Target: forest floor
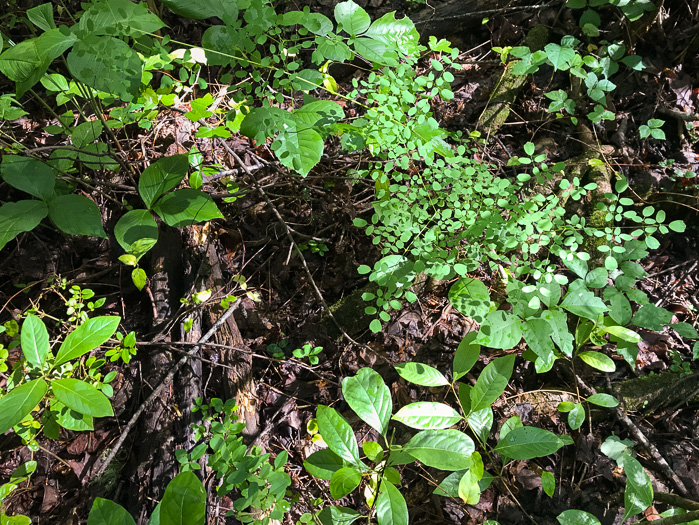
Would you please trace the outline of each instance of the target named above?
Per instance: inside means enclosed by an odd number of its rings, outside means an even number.
[[[226,219],[184,230],[165,248],[175,253],[175,271],[168,274],[169,316],[159,323],[152,281],[142,293],[136,290],[125,267],[118,265],[115,240],[70,238],[44,226],[8,245],[1,263],[0,301],[3,322],[15,318],[33,304],[54,318],[65,318],[66,291],[55,285],[63,279],[107,299],[96,315],[122,315],[124,329],[136,331],[139,351],[130,364],[117,367],[114,403],[116,417],[99,420],[93,433],[64,432],[57,442],[38,441],[47,451],[29,452],[16,437],[1,437],[0,479],[5,479],[23,461],[33,457],[40,463],[30,485],[7,500],[9,512],[25,513],[41,524],[84,524],[92,495],[100,493],[92,482],[108,448],[112,447],[132,415],[180,355],[170,343],[189,340],[181,326],[194,310],[178,302],[195,294],[193,279],[203,258],[220,268],[224,285],[213,290],[212,302],[231,294],[240,298],[234,317],[252,379],[249,439],[274,455],[285,449],[289,455],[287,467],[296,499],[285,523],[295,523],[302,513],[317,510],[316,498],[332,502],[326,483],[307,475],[302,462],[317,448],[306,426],[320,404],[332,405],[349,418],[341,393],[342,379],[369,365],[381,374],[399,405],[442,395],[404,383],[392,366],[405,361],[421,361],[447,373],[459,341],[476,325],[448,305],[449,282],[430,281],[418,295],[418,301],[393,312],[381,333],[373,334],[356,319],[343,319],[362,346],[328,333],[323,302],[332,305],[368,283],[356,270],[381,258],[370,238],[351,224],[355,217],[370,217],[374,183],[354,178],[351,171],[366,160],[362,154],[347,154],[329,144],[322,162],[304,179],[273,167],[261,167],[255,175],[304,250],[304,262],[293,249],[272,209],[252,190],[230,203],[219,202]],[[639,285],[652,301],[671,310],[678,320],[696,324],[699,295],[697,188],[671,179],[672,171],[659,165],[670,158],[696,172],[699,141],[687,132],[684,120],[656,116],[663,110],[693,113],[699,103],[699,61],[695,45],[699,13],[686,2],[665,2],[661,15],[640,28],[619,17],[607,26],[608,40],[633,38],[647,69],[619,80],[615,98],[616,119],[594,127],[600,141],[618,147],[612,165],[626,175],[635,194],[689,224],[686,233],[663,236],[662,245],[642,262],[649,275]],[[557,367],[547,374],[536,374],[532,363],[519,359],[505,395],[494,405],[496,429],[513,414],[525,423],[572,436],[576,443],[542,459],[510,462],[503,479],[490,486],[475,506],[433,495],[440,473],[410,464],[401,473],[412,524],[479,524],[491,518],[504,525],[524,523],[553,524],[562,511],[573,508],[588,510],[609,525],[622,522],[624,481],[612,460],[598,452],[605,436],[629,437],[629,429],[612,417],[597,413],[577,431],[571,431],[556,405],[562,398],[551,391],[575,391],[575,384]],[[534,24],[549,25],[552,42],[578,29],[569,9],[554,1],[549,7],[495,12],[466,29],[447,23],[442,35],[463,50],[458,60],[465,68],[453,83],[454,100],[433,108],[440,123],[452,130],[473,131],[504,69],[492,46],[518,45]],[[574,157],[582,151],[574,126],[552,117],[542,92],[555,88],[545,76],[533,76],[521,89],[503,126],[478,145],[477,156],[507,176],[507,162],[529,140],[553,162]],[[106,495],[137,513],[154,505],[144,470],[159,462],[158,452],[181,438],[164,434],[191,421],[177,408],[177,382],[131,431],[117,459],[120,470]],[[688,496],[699,500],[699,410],[695,381],[689,397],[631,411],[631,419],[657,448],[689,490]],[[663,333],[644,332],[635,369],[614,354],[618,370],[611,375],[587,370],[585,381],[602,389],[638,377],[663,374],[663,382],[694,381],[699,373],[691,348],[669,328]],[[131,137],[126,161],[138,164],[197,146],[209,162],[234,167],[234,161],[218,141],[193,137],[196,130],[180,113],[164,109],[150,131],[140,130]],[[197,377],[204,399],[230,396],[217,348],[205,348],[200,366],[186,366],[185,378]],[[28,149],[52,144],[43,128],[53,120],[37,105],[30,115],[8,125]],[[227,141],[249,166],[274,157],[268,148],[239,136]],[[665,118],[667,141],[640,139],[633,131],[650,118]],[[658,491],[674,488],[648,455],[638,455]],[[366,7],[373,19],[393,9],[405,14],[405,4],[371,0]],[[291,351],[308,343],[322,348],[317,365],[291,356]],[[176,40],[198,42],[199,22],[173,26]],[[558,483],[553,499],[542,492],[540,471],[554,472]],[[208,523],[234,523],[222,515],[231,502],[222,500]],[[487,362],[501,353],[486,354],[465,379],[473,382]],[[342,86],[363,72],[342,70],[335,76]],[[214,194],[226,193],[225,183],[211,180],[203,187]],[[359,494],[340,503],[360,510],[365,503]],[[200,329],[204,333],[219,313],[201,317]],[[333,0],[322,0],[311,8],[331,12]],[[213,91],[217,83],[214,70],[202,74]],[[493,276],[483,269],[477,276],[489,285]],[[104,216],[107,232],[119,217]],[[178,466],[159,467],[171,475]]]

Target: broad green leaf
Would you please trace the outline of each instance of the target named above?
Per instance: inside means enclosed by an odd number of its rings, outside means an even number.
[[[551,327],[547,320],[539,318],[533,318],[524,322],[523,327],[523,332],[524,338],[529,347],[537,356],[535,363],[537,373],[543,373],[550,370],[555,360],[554,349],[554,344],[551,338]]]
[[[465,316],[472,319],[478,323],[482,323],[489,311],[490,305],[490,298],[488,288],[479,280],[466,277],[462,277],[452,285],[449,291],[449,300],[455,309]]]
[[[450,384],[446,377],[433,367],[421,363],[411,362],[406,362],[395,366],[397,373],[405,380],[418,385],[432,387],[446,386]]]
[[[641,464],[628,453],[622,456],[622,465],[627,479],[624,496],[624,507],[625,511],[622,520],[623,521],[632,516],[644,511],[653,504],[653,488],[649,477],[646,473]]]
[[[629,301],[625,295],[614,287],[606,287],[604,290],[604,299],[610,303],[609,310],[609,315],[614,321],[620,325],[625,325],[630,322],[632,315],[632,309]]]
[[[567,510],[558,515],[557,519],[560,525],[601,525],[598,519],[593,515],[585,511],[579,510]]]
[[[579,279],[570,284],[568,291],[561,304],[561,307],[576,315],[587,319],[596,320],[599,315],[607,311],[607,308],[602,300],[587,289],[582,280]]]
[[[218,218],[224,218],[209,194],[194,189],[188,188],[186,189],[181,189],[163,196],[155,204],[153,209],[163,220],[167,224],[172,227],[182,227],[212,220]]]
[[[419,38],[419,34],[415,27],[414,23],[407,17],[397,20],[395,17],[395,12],[389,12],[373,22],[363,36],[376,40],[380,40],[398,52],[410,55],[418,52]]]
[[[362,517],[362,515],[352,509],[338,506],[330,506],[325,508],[319,513],[319,517],[323,525],[350,525]]]
[[[374,64],[393,66],[398,66],[398,54],[386,44],[384,42],[368,38],[356,38],[353,43],[355,52],[367,60]]]
[[[550,336],[554,342],[563,353],[569,357],[572,357],[573,351],[573,336],[568,329],[567,320],[567,314],[562,310],[557,309],[555,310],[547,310],[541,313],[541,319],[548,321],[551,331]]]
[[[614,325],[614,326],[601,327],[599,330],[599,334],[609,333],[617,338],[627,342],[636,343],[641,342],[642,339],[641,336],[632,330],[621,326]]]
[[[87,525],[135,525],[135,521],[127,511],[120,505],[109,500],[97,497],[94,501],[88,516]]]
[[[442,470],[457,470],[471,467],[472,463],[471,456],[475,449],[473,441],[464,433],[455,429],[447,429],[443,430],[425,430],[418,433],[407,443],[403,450],[419,461],[428,466]]]
[[[672,313],[665,309],[651,304],[648,304],[643,306],[637,311],[630,324],[655,331],[661,331],[664,325],[670,325],[672,318]]]
[[[406,502],[399,490],[392,484],[383,478],[380,488],[380,492],[376,500],[376,512],[378,525],[408,525],[408,511]]]
[[[69,408],[59,401],[54,397],[51,401],[50,412],[56,424],[66,429],[78,432],[95,430],[94,429],[93,417],[88,415],[77,412]]]
[[[47,383],[42,379],[36,379],[17,387],[12,390],[0,399],[0,435],[4,433],[15,425],[21,422],[42,400],[48,389]]]
[[[359,452],[358,445],[353,432],[350,426],[335,409],[323,405],[319,405],[317,411],[317,418],[319,433],[330,449],[343,459],[354,464],[359,464]]]
[[[593,269],[586,275],[584,279],[585,285],[589,288],[602,288],[607,286],[608,272],[606,269],[599,267]]]
[[[140,176],[138,190],[140,195],[148,209],[151,209],[156,200],[165,193],[175,188],[185,177],[189,168],[188,156],[183,154],[164,157],[153,163],[146,168]]]
[[[371,26],[371,21],[370,17],[365,10],[358,5],[352,0],[347,0],[336,5],[334,11],[334,16],[338,24],[338,33],[341,29],[353,36],[364,32]]]
[[[334,499],[339,499],[351,493],[354,489],[358,487],[361,480],[361,473],[354,468],[347,467],[343,467],[334,472],[330,480],[329,488],[331,495]]]
[[[453,425],[462,420],[462,416],[452,408],[446,404],[434,402],[416,402],[403,407],[391,418],[412,428],[419,429],[444,429]]]
[[[160,511],[162,503],[163,502],[158,502],[158,503],[155,507],[147,524],[148,525],[160,525]]]
[[[691,324],[683,322],[671,324],[671,328],[675,330],[678,334],[684,337],[692,339],[698,339],[699,335],[695,329]]]
[[[500,397],[507,385],[513,372],[515,357],[514,353],[503,357],[496,358],[487,365],[478,377],[476,384],[471,391],[471,412],[475,412],[484,408],[488,407]]]
[[[369,459],[374,462],[379,462],[383,459],[384,453],[383,449],[380,444],[374,441],[366,441],[362,443],[362,450]]]
[[[158,236],[158,227],[151,213],[146,210],[139,209],[130,211],[121,217],[114,228],[114,234],[117,241],[125,251],[139,257],[145,253],[157,242]]]
[[[469,469],[462,477],[459,483],[458,492],[459,497],[468,505],[476,505],[479,501],[481,492],[476,475]]]
[[[458,491],[460,479],[467,472],[467,468],[466,469],[458,470],[451,473],[443,480],[433,492],[436,495],[457,498],[459,497]]]
[[[74,128],[71,134],[71,141],[76,148],[83,148],[89,144],[93,143],[99,136],[103,130],[101,122],[98,120],[91,121],[80,124]]]
[[[323,139],[319,133],[313,129],[302,127],[301,130],[295,122],[285,128],[281,129],[271,147],[279,161],[285,166],[297,172],[302,176],[306,176],[315,165],[320,161],[324,147],[324,143]]]
[[[578,277],[583,278],[587,275],[588,271],[588,266],[586,261],[581,259],[575,254],[571,254],[568,258],[563,258],[563,262],[566,267],[575,273]]]
[[[181,473],[171,480],[166,489],[160,505],[160,525],[204,525],[207,495],[204,486],[192,471]]]
[[[298,124],[302,124],[306,126],[326,126],[332,124],[345,117],[344,111],[340,105],[335,102],[327,100],[319,100],[308,103],[293,111],[290,116]]]
[[[568,413],[568,423],[572,430],[577,430],[583,424],[585,417],[585,411],[583,405],[577,402],[572,409]]]
[[[512,348],[520,342],[522,335],[521,320],[516,316],[509,312],[498,310],[487,315],[483,324],[482,324],[475,342],[487,347],[499,349],[508,349]]]
[[[4,512],[0,512],[0,525],[31,525],[31,519],[27,516],[23,515],[19,515],[7,516]]]
[[[493,412],[491,406],[486,407],[471,413],[467,416],[468,423],[473,432],[478,436],[482,443],[486,442],[491,431],[494,420]]]
[[[53,13],[53,5],[50,3],[45,3],[27,10],[27,18],[37,27],[43,31],[48,31],[52,29],[56,29]]]
[[[88,8],[81,16],[76,29],[85,34],[120,36],[130,36],[138,39],[148,33],[153,33],[165,25],[156,15],[149,13],[147,8],[144,4],[132,2],[128,0],[93,0]]]
[[[453,361],[453,380],[456,381],[468,373],[478,360],[480,353],[480,345],[473,343],[477,335],[477,332],[473,331],[466,334],[466,335],[459,345],[455,354]]]
[[[283,109],[273,107],[267,108],[254,108],[246,115],[241,124],[240,129],[241,134],[253,139],[258,142],[264,142],[265,139],[273,136],[291,122],[291,114]]]
[[[634,443],[627,439],[622,440],[614,435],[607,437],[600,448],[601,452],[618,463],[621,467],[623,463],[623,457],[629,453],[628,451],[630,447],[633,447]]]
[[[22,325],[21,336],[21,343],[22,351],[27,361],[36,367],[41,367],[45,362],[50,350],[48,333],[45,324],[35,315],[29,314],[24,321]]]
[[[142,268],[134,268],[131,273],[132,282],[140,292],[144,288],[147,282],[147,276],[145,272]]]
[[[47,201],[54,195],[54,188],[56,177],[56,172],[51,166],[32,157],[26,157],[14,155],[4,155],[2,159],[2,163],[0,167],[3,179],[11,186],[40,199]]]
[[[303,463],[305,469],[312,475],[324,480],[330,480],[332,476],[336,471],[345,466],[345,463],[342,458],[329,449],[321,449],[311,454]]]
[[[586,400],[590,403],[604,407],[615,407],[619,405],[619,401],[614,397],[608,394],[599,393],[589,396]]]
[[[499,439],[501,440],[505,438],[509,432],[516,428],[520,428],[524,426],[523,425],[519,416],[512,416],[503,424],[500,430],[500,434]]]
[[[548,59],[556,70],[565,70],[569,69],[571,61],[575,58],[575,50],[570,47],[563,47],[554,43],[550,43],[545,46],[544,51],[545,49]]]
[[[54,380],[51,384],[52,391],[57,399],[69,408],[83,414],[94,417],[114,416],[111,403],[107,397],[93,386],[77,379],[68,378]]]
[[[102,316],[90,319],[81,325],[67,336],[58,351],[54,364],[55,367],[69,360],[75,359],[81,356],[106,342],[115,332],[121,320],[119,316]]]
[[[342,383],[342,389],[345,400],[360,418],[383,435],[386,433],[392,410],[392,403],[389,389],[385,384],[381,376],[375,371],[369,368],[361,368],[354,377],[346,377]]]
[[[70,235],[83,235],[106,238],[107,236],[102,226],[100,210],[94,202],[85,196],[72,194],[56,196],[49,202],[48,213],[49,217],[58,228],[63,232]]]
[[[105,36],[88,36],[77,41],[72,50],[66,58],[68,68],[73,76],[80,81],[95,89],[113,94],[128,102],[132,100],[138,95],[143,68],[143,64],[137,53],[127,44],[117,38]]]
[[[616,368],[613,360],[603,353],[592,351],[578,353],[578,357],[590,366],[603,372],[613,372]]]
[[[163,4],[176,13],[191,19],[198,20],[214,17],[218,17],[227,24],[231,24],[238,18],[238,9],[236,0],[163,0]]]
[[[507,434],[505,438],[500,440],[493,450],[509,458],[523,460],[546,456],[555,452],[562,447],[565,443],[560,437],[546,430],[536,427],[523,426],[523,427],[514,429]]]
[[[541,479],[542,487],[544,491],[548,496],[552,498],[555,492],[555,478],[554,474],[548,471],[541,471]]]

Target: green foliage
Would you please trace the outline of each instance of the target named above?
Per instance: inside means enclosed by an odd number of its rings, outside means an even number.
[[[299,359],[307,358],[312,366],[318,364],[319,360],[318,354],[322,353],[323,347],[318,346],[314,346],[307,342],[302,348],[296,349],[293,352],[293,356]]]
[[[290,476],[284,472],[288,452],[283,451],[271,462],[269,454],[262,454],[257,446],[248,452],[240,434],[246,424],[237,421],[236,411],[238,408],[233,399],[225,402],[215,397],[206,405],[199,397],[193,411],[202,413],[202,423],[191,425],[195,432],[195,439],[201,442],[188,452],[183,449],[176,450],[176,456],[184,472],[201,469],[198,461],[206,454],[208,458],[207,466],[211,468],[220,482],[217,489],[218,496],[226,496],[234,490],[238,491],[239,497],[234,500],[234,510],[228,512],[226,516],[233,516],[242,523],[252,523],[256,525],[266,525],[272,520],[282,520],[290,505],[285,498],[286,489],[291,483]]]

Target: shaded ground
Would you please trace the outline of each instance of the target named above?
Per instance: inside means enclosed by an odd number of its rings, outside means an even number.
[[[39,518],[39,523],[84,523],[93,493],[127,504],[134,515],[146,516],[177,468],[171,453],[184,443],[189,416],[178,395],[193,384],[205,398],[231,396],[229,375],[210,362],[234,363],[236,387],[247,390],[246,375],[251,374],[249,438],[274,454],[287,449],[293,492],[299,496],[286,522],[294,523],[301,513],[314,510],[312,499],[331,501],[326,484],[307,475],[301,464],[315,448],[305,426],[319,404],[330,404],[349,417],[340,392],[341,379],[371,365],[384,377],[398,405],[440,396],[405,384],[389,365],[416,359],[448,372],[456,345],[475,324],[448,306],[448,283],[429,282],[416,303],[394,313],[379,335],[363,330],[351,334],[370,346],[374,354],[328,334],[321,303],[298,255],[294,253],[281,224],[243,176],[239,188],[249,190],[232,203],[218,202],[227,219],[161,237],[161,251],[152,254],[148,274],[155,276],[162,256],[165,300],[159,297],[154,278],[145,292],[137,292],[124,268],[117,265],[114,238],[102,241],[64,237],[45,225],[9,244],[0,263],[2,320],[14,319],[34,303],[53,317],[64,316],[64,301],[49,281],[56,275],[108,299],[98,313],[122,315],[125,330],[135,330],[141,343],[197,340],[181,328],[185,311],[178,299],[192,296],[202,260],[219,267],[223,280],[213,284],[215,299],[231,293],[242,298],[226,342],[245,349],[234,357],[214,348],[202,351],[206,361],[187,366],[133,430],[115,461],[118,468],[107,486],[90,484],[125,423],[180,356],[170,347],[143,344],[131,365],[118,367],[114,402],[117,419],[99,420],[93,433],[63,433],[59,442],[39,442],[51,451],[31,453],[13,435],[1,437],[0,478],[6,478],[22,462],[34,457],[40,463],[30,485],[9,498],[8,510]],[[495,429],[515,413],[527,424],[574,436],[575,444],[548,458],[510,463],[503,479],[490,486],[476,507],[430,495],[443,474],[412,465],[403,470],[403,484],[413,523],[477,523],[496,518],[501,524],[554,523],[556,514],[571,508],[586,509],[609,523],[620,523],[624,482],[613,462],[598,451],[601,441],[611,433],[628,438],[628,430],[616,420],[593,413],[593,424],[573,433],[555,407],[561,399],[549,391],[572,391],[575,387],[564,369],[537,376],[531,363],[518,359],[511,384],[495,408]],[[695,227],[698,223],[692,181],[673,182],[659,162],[671,158],[692,169],[699,147],[671,111],[695,112],[699,63],[696,52],[697,13],[681,3],[664,7],[663,16],[640,28],[615,19],[608,27],[610,37],[631,35],[649,68],[620,80],[615,99],[617,119],[594,129],[602,143],[615,145],[614,163],[629,179],[636,194]],[[327,148],[325,160],[304,180],[268,166],[254,172],[298,242],[306,246],[305,261],[326,303],[332,304],[367,283],[355,268],[378,260],[378,252],[351,220],[369,213],[374,182],[352,179],[350,170],[364,160]],[[443,123],[453,129],[473,130],[503,70],[498,57],[488,50],[493,46],[517,45],[535,23],[550,25],[552,42],[577,29],[569,11],[556,4],[549,8],[488,14],[489,21],[460,34],[447,34],[464,52],[458,59],[467,66],[454,83],[455,100],[434,108]],[[480,147],[477,155],[507,176],[506,160],[531,139],[553,162],[580,154],[575,128],[548,115],[542,90],[559,89],[542,73],[523,86],[507,123]],[[643,262],[650,275],[640,286],[654,302],[672,310],[680,321],[696,323],[698,267],[696,227],[684,234],[663,237],[663,245]],[[631,414],[695,497],[699,499],[699,418],[695,391],[687,400]],[[143,169],[145,160],[186,150],[196,143],[208,162],[236,168],[230,154],[216,141],[194,138],[195,128],[179,112],[163,110],[154,131],[133,135],[128,160]],[[676,356],[689,361],[692,349],[672,332],[644,334],[635,371],[620,361],[615,375],[591,374],[584,379],[600,389],[632,377],[669,370]],[[41,128],[52,121],[30,102],[31,118],[6,124],[28,149],[53,143]],[[274,159],[268,149],[234,137],[227,143],[249,166]],[[639,140],[637,128],[651,117],[666,119],[667,142]],[[308,342],[324,347],[317,367],[290,357],[290,351]],[[649,458],[639,456],[660,491],[674,488]],[[559,484],[552,500],[542,493],[540,470],[553,471]],[[178,27],[180,41],[199,41],[201,29],[194,22]],[[204,333],[220,313],[206,306],[198,322]],[[372,2],[367,7],[373,18],[401,6]],[[287,340],[287,359],[274,359],[268,346]],[[105,229],[110,232],[121,212],[106,205]],[[203,188],[219,195],[227,191],[222,181],[211,181]],[[492,355],[487,355],[466,378],[472,382]],[[112,196],[133,198],[136,189],[110,190]],[[364,504],[359,497],[341,502],[357,509]],[[244,275],[248,290],[243,290],[232,277]],[[312,239],[328,248],[313,251]],[[320,3],[319,10],[330,10],[332,2]],[[209,522],[223,523],[223,511]],[[99,180],[109,176],[106,172],[93,174]]]

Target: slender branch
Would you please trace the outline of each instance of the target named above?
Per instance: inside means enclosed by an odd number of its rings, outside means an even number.
[[[671,505],[675,507],[679,507],[688,510],[695,510],[699,511],[699,502],[692,500],[687,499],[683,497],[671,493],[663,492],[654,492],[654,500],[658,502],[667,504]]]
[[[699,510],[695,510],[686,513],[668,517],[653,521],[653,525],[673,525],[692,522],[693,521],[699,519]]]
[[[97,477],[102,476],[118,452],[141,415],[151,402],[160,395],[164,388],[170,384],[181,367],[186,363],[189,358],[195,357],[202,344],[207,342],[216,332],[221,325],[231,316],[238,305],[239,301],[236,301],[214,324],[201,338],[195,346],[174,365],[160,383],[140,406],[132,416],[128,423],[125,427],[116,443],[97,472]]]

